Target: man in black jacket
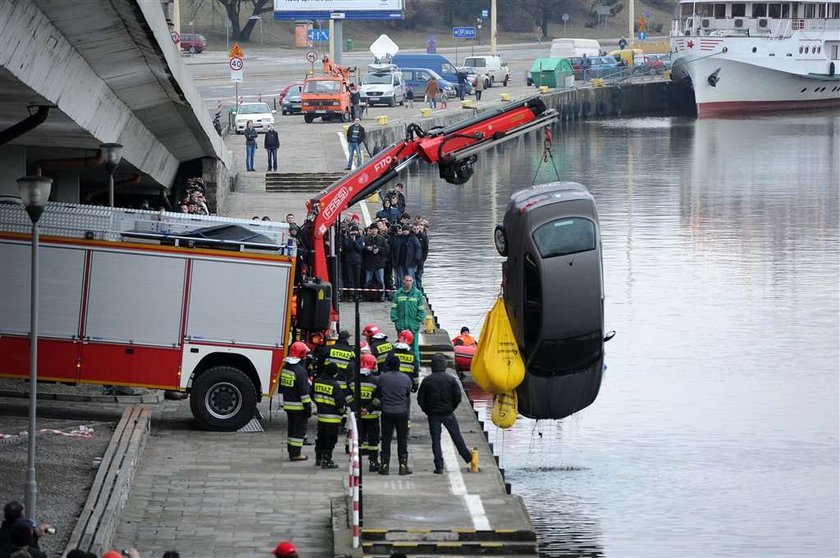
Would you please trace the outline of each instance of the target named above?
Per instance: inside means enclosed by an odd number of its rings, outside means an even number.
[[[381,374],[374,396],[381,401],[381,445],[379,474],[388,476],[392,437],[395,429],[397,433],[399,469],[399,475],[407,475],[413,473],[408,464],[408,440],[410,405],[410,396],[412,389],[412,382],[409,376],[399,371],[400,362],[396,355],[390,354],[385,361],[385,371]]]
[[[268,165],[267,172],[277,171],[277,153],[279,146],[279,136],[272,123],[266,133],[264,139],[264,148],[266,149],[268,158]]]
[[[441,449],[441,424],[447,429],[458,452],[466,463],[470,464],[471,454],[462,437],[457,420],[454,413],[461,401],[461,388],[456,378],[446,373],[446,361],[444,355],[437,353],[432,357],[431,364],[432,374],[426,377],[422,382],[419,389],[417,399],[421,408],[427,415],[432,444],[434,458],[435,474],[442,474],[444,470],[444,462]]]
[[[348,127],[346,134],[346,140],[348,144],[349,152],[349,156],[345,170],[350,170],[353,165],[354,161],[358,160],[358,165],[361,166],[362,160],[361,145],[364,143],[366,134],[364,127],[360,123],[360,119],[356,117],[353,124]],[[354,155],[359,158],[354,159]]]
[[[381,301],[385,301],[385,280],[384,275],[385,259],[390,256],[390,248],[386,239],[380,234],[377,226],[373,224],[368,227],[368,234],[365,240],[365,246],[362,256],[363,265],[365,272],[365,288],[370,289],[372,281],[376,281],[378,287],[383,289],[381,294],[377,298]]]

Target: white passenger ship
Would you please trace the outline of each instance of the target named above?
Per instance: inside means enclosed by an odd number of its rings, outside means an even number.
[[[738,1],[704,2],[681,0],[677,8],[671,31],[672,70],[674,79],[688,81],[694,90],[698,116],[702,117],[753,111],[831,107],[840,107],[840,0],[777,2],[748,2]]]

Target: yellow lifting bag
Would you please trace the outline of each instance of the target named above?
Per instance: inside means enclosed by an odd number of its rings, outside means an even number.
[[[512,427],[517,419],[518,411],[517,395],[515,391],[512,392],[494,395],[491,416],[492,423],[500,428],[506,429]]]
[[[498,298],[486,318],[471,366],[471,372],[474,380],[483,390],[496,394],[512,392],[524,379],[525,369],[514,334],[507,315],[503,298]]]

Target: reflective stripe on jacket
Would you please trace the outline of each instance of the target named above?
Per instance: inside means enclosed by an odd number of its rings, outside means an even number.
[[[345,408],[345,397],[339,382],[334,378],[322,374],[314,383],[312,387],[312,393],[318,412],[318,422],[333,423],[339,423]]]
[[[381,414],[381,402],[375,395],[376,389],[378,385],[378,377],[370,375],[364,375],[361,379],[360,387],[361,387],[360,407],[369,411],[361,414],[361,418],[378,418]],[[352,405],[355,399],[355,381],[349,385],[346,397],[347,405]]]
[[[282,370],[280,378],[280,388],[283,399],[283,407],[285,411],[304,411],[311,407],[311,400],[309,392],[309,382],[306,370],[301,362],[294,364],[286,363]]]
[[[399,371],[406,374],[411,378],[413,386],[416,387],[419,385],[419,372],[418,367],[414,353],[409,349],[397,348],[392,352],[399,359],[400,363]]]

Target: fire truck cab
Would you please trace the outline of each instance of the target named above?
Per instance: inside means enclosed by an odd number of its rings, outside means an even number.
[[[295,248],[288,235],[288,224],[52,203],[47,205],[40,226],[38,378],[43,380],[82,384],[120,385],[189,392],[192,414],[204,428],[225,431],[237,430],[254,418],[259,400],[274,393],[289,339]],[[0,350],[0,377],[27,378],[29,367],[31,224],[22,206],[0,205]]]

